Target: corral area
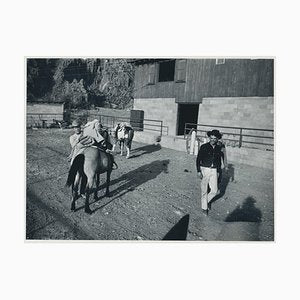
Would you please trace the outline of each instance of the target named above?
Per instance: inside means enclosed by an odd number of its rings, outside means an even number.
[[[110,193],[110,197],[104,197],[104,188],[99,191],[100,200],[94,201],[92,197],[89,203],[93,212],[90,216],[83,211],[84,198],[78,199],[75,213],[70,211],[71,191],[65,185],[70,163],[66,160],[70,152],[69,137],[73,132],[68,129],[43,129],[35,130],[29,129],[27,133],[26,166],[26,239],[76,240],[147,240],[180,239],[185,238],[190,241],[221,241],[225,240],[254,241],[274,241],[274,185],[273,170],[254,167],[229,161],[229,168],[223,179],[221,192],[217,197],[208,216],[202,214],[200,204],[200,182],[196,172],[195,163],[196,157],[182,152],[160,147],[160,145],[150,145],[133,142],[132,155],[129,160],[117,154],[115,158],[119,168],[112,172]],[[105,175],[101,176],[102,187],[105,182]]]

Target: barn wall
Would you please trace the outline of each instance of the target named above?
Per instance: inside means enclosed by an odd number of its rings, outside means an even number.
[[[174,82],[158,82],[158,63],[152,63],[150,64],[144,64],[136,66],[135,73],[135,83],[134,81],[135,87],[134,98],[138,99],[143,98],[175,98],[175,91]],[[153,72],[154,80],[154,84],[149,84],[149,75],[150,77]]]
[[[27,127],[36,126],[44,126],[42,125],[48,126],[53,123],[53,119],[57,120],[62,121],[64,117],[64,104],[59,104],[37,103],[28,103],[26,108],[27,114]],[[37,114],[41,114],[39,115],[35,115]]]
[[[186,77],[187,78],[183,93],[178,93],[177,102],[194,102],[199,103],[203,97],[239,97],[262,96],[273,96],[273,70],[274,60],[270,59],[258,59],[253,60],[249,59],[226,59],[225,64],[217,65],[215,59],[190,59],[192,60],[187,60]]]
[[[62,104],[57,104],[39,103],[28,103],[27,106],[27,113],[52,113],[63,114],[64,109],[64,105]]]
[[[269,169],[274,169],[274,152],[257,149],[242,148],[234,147],[227,146],[226,149],[228,161],[229,164],[233,164],[238,163]],[[164,147],[184,152],[182,155],[186,155],[186,140],[172,136],[163,136],[160,143],[162,147]],[[146,132],[136,132],[134,139],[136,142],[140,142],[148,144],[154,144],[156,141],[156,135],[152,133]],[[197,155],[197,152],[194,153]]]
[[[224,126],[241,127],[268,129],[274,129],[274,101],[273,97],[227,97],[225,98],[204,98],[202,103],[199,107],[198,124],[208,124]]]
[[[176,98],[176,102],[201,103],[203,97],[252,97],[256,96],[267,97],[274,95],[274,59],[226,59],[224,64],[216,65],[216,59],[187,59],[185,70],[186,76],[184,81],[162,82],[158,82],[158,63],[144,64],[136,66],[135,77],[135,91],[134,98]],[[149,84],[149,77],[151,72],[155,74],[154,84]],[[176,60],[175,79],[177,76],[179,60]]]
[[[144,110],[144,119],[152,119],[159,120],[163,121],[163,126],[167,127],[169,135],[176,135],[177,114],[178,106],[175,102],[175,98],[155,98],[153,99],[134,99],[134,109],[139,110]],[[163,133],[166,133],[165,129]]]

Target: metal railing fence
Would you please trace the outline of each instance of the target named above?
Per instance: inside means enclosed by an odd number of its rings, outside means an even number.
[[[251,128],[211,125],[204,124],[186,123],[184,131],[184,138],[186,139],[192,130],[196,130],[196,136],[200,142],[205,142],[207,138],[207,132],[212,129],[218,129],[222,134],[222,140],[226,146],[250,148],[259,149],[270,151],[274,151],[274,130],[268,129]]]
[[[168,135],[168,127],[163,125],[163,121],[159,120],[149,119],[134,119],[129,117],[104,115],[95,113],[86,113],[88,112],[80,113],[73,112],[68,114],[68,122],[64,122],[63,114],[55,113],[27,113],[27,127],[39,127],[41,128],[50,127],[62,122],[66,123],[71,124],[73,120],[78,119],[84,123],[85,123],[94,119],[98,119],[102,124],[105,127],[109,130],[112,130],[118,123],[123,122],[127,122],[132,126],[135,131],[148,131],[157,133],[157,135]]]

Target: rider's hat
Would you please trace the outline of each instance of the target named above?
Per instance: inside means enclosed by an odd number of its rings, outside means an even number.
[[[76,127],[80,127],[81,126],[81,122],[78,120],[74,120],[72,123],[71,127],[74,127],[72,128]]]
[[[221,139],[222,135],[219,131],[220,130],[215,130],[215,129],[211,131],[208,131],[207,134],[209,138],[211,135],[212,135],[216,137],[217,139]]]

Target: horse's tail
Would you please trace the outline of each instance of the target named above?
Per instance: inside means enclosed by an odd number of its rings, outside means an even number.
[[[74,159],[69,171],[67,180],[66,185],[66,186],[70,187],[74,182],[76,175],[76,174],[79,170],[83,168],[84,156],[83,154],[80,154],[76,156],[75,159]]]

